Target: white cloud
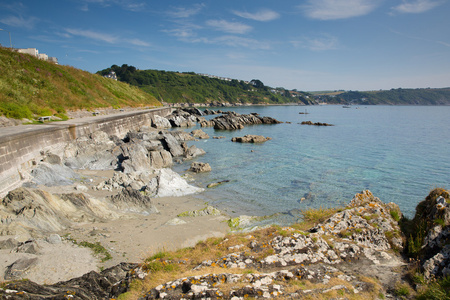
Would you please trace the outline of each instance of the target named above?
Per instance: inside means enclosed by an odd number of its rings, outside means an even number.
[[[198,4],[188,8],[184,7],[173,7],[172,10],[168,11],[167,14],[172,17],[177,18],[188,18],[193,16],[197,14],[203,9],[204,5],[202,4]]]
[[[368,14],[375,9],[378,5],[380,1],[378,0],[308,0],[307,4],[298,6],[301,10],[302,9],[305,15],[312,19],[327,20],[343,19],[361,16]]]
[[[29,29],[33,29],[35,25],[39,20],[39,19],[34,17],[24,18],[22,16],[16,17],[18,16],[9,16],[4,18],[0,19],[0,23],[13,27],[17,27]]]
[[[432,9],[444,3],[442,2],[444,1],[424,0],[419,0],[409,1],[403,0],[401,4],[392,8],[393,11],[399,13],[422,13]]]
[[[148,47],[152,45],[144,41],[137,39],[123,38],[119,36],[87,30],[73,29],[68,28],[64,30],[69,34],[73,36],[79,36],[91,39],[96,41],[105,42],[111,44],[125,44],[123,45],[130,44],[135,46],[139,46]]]
[[[72,35],[79,36],[80,36],[91,39],[108,43],[113,44],[118,42],[119,38],[119,37],[108,34],[95,32],[90,30],[86,30],[74,29],[67,28],[66,31],[67,32]]]
[[[243,34],[248,32],[252,30],[252,27],[242,23],[236,22],[230,22],[223,20],[208,20],[206,23],[208,26],[213,27],[217,30],[229,33],[238,34]]]
[[[211,43],[225,45],[233,47],[243,48],[256,49],[266,50],[270,49],[270,44],[265,42],[261,42],[257,40],[253,39],[240,37],[236,36],[226,35],[228,36],[224,36],[216,38],[210,41]]]
[[[294,47],[308,49],[312,51],[319,51],[334,50],[338,48],[339,42],[337,38],[332,36],[326,35],[321,35],[323,36],[307,37],[303,37],[298,39],[292,40],[290,42]]]
[[[233,11],[234,14],[243,18],[259,21],[263,21],[263,22],[267,21],[271,21],[276,19],[280,17],[280,15],[276,12],[271,10],[265,9],[258,11],[254,13],[235,11]]]
[[[89,6],[90,4],[94,4],[99,5],[103,7],[108,7],[114,5],[122,7],[123,9],[131,11],[136,12],[142,11],[147,5],[144,1],[136,0],[82,0],[80,9],[83,11],[89,11]]]

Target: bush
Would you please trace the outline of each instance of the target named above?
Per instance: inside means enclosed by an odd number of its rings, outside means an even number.
[[[28,107],[24,105],[20,105],[13,103],[0,103],[0,110],[1,114],[2,114],[9,118],[19,119],[28,118],[26,119],[30,119],[34,118],[32,113]]]

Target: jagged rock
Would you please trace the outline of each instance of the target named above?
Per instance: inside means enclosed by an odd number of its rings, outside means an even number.
[[[143,171],[147,171],[151,168],[150,161],[147,155],[148,153],[147,149],[143,147],[140,143],[133,143],[129,144],[125,144],[122,146],[122,150],[126,159],[120,163],[124,173],[127,173]]]
[[[172,126],[169,120],[165,118],[158,115],[154,115],[152,121],[152,127],[159,129],[162,129],[171,128]]]
[[[209,135],[205,133],[205,132],[200,129],[197,129],[191,132],[191,133],[193,137],[201,139],[209,139]]]
[[[184,153],[183,149],[174,136],[168,133],[162,133],[165,144],[168,147],[165,147],[172,155],[174,157],[182,156]]]
[[[62,160],[60,156],[51,153],[47,153],[46,156],[43,161],[49,163],[49,164],[53,164],[60,165],[62,162]]]
[[[422,267],[424,272],[425,278],[430,279],[450,275],[450,248],[449,244],[450,240],[450,195],[449,191],[438,188],[431,191],[429,195],[421,202],[417,205],[415,217],[412,221],[418,232],[416,235],[422,236],[424,235],[421,247],[420,246],[419,256],[423,262]]]
[[[159,169],[157,196],[160,197],[181,196],[196,193],[203,191],[203,189],[190,185],[178,174],[170,169]]]
[[[203,209],[199,210],[189,211],[184,212],[178,215],[178,217],[195,217],[212,215],[213,216],[217,216],[221,215],[221,214],[220,210],[217,209],[212,206],[209,205]]]
[[[244,128],[244,125],[261,124],[277,124],[282,122],[270,117],[259,117],[256,113],[245,115],[238,114],[234,112],[228,112],[227,114],[217,117],[211,120],[214,124],[214,129],[225,130],[231,130],[240,129]]]
[[[13,280],[21,278],[22,275],[29,269],[34,266],[37,262],[38,258],[20,258],[12,264],[7,267],[4,278],[6,280]]]
[[[176,141],[182,142],[187,141],[191,141],[195,140],[194,136],[184,131],[178,130],[177,131],[173,131],[169,132],[178,140]]]
[[[326,123],[317,122],[313,123],[312,121],[304,121],[300,124],[303,125],[307,125],[322,126],[334,126],[334,125]]]
[[[64,164],[74,169],[90,169],[94,170],[107,169],[113,169],[117,167],[117,157],[112,153],[112,149],[116,146],[116,143],[107,137],[106,133],[99,131],[92,134],[91,137],[87,136],[80,137],[74,141],[67,144],[64,150]]]
[[[198,156],[204,155],[206,152],[202,149],[198,148],[194,145],[192,145],[192,146],[186,149],[184,155],[184,156],[186,159],[190,159],[194,158]]]
[[[207,109],[206,108],[203,112],[204,115],[214,115],[219,113],[213,110]]]
[[[117,194],[110,197],[112,204],[118,209],[124,211],[136,213],[157,213],[158,211],[154,205],[152,205],[150,197],[143,195],[137,190],[130,187],[127,187]]]
[[[19,245],[12,251],[16,253],[20,253],[37,254],[39,251],[39,246],[35,240],[31,239],[19,244]]]
[[[75,278],[68,281],[58,283],[51,285],[40,285],[30,281],[17,281],[6,283],[4,289],[0,289],[0,297],[7,299],[99,299],[109,299],[116,298],[121,294],[127,291],[132,280],[136,278],[144,277],[146,275],[139,269],[137,264],[122,263],[113,267],[107,269],[99,273],[93,271],[86,274],[81,277]],[[16,291],[8,293],[7,291]]]
[[[6,240],[4,240],[0,241],[0,250],[6,249],[11,250],[17,247],[19,243],[15,239],[9,238]]]
[[[44,161],[31,171],[32,178],[32,182],[38,185],[52,186],[65,185],[69,185],[80,179],[80,175],[79,175],[70,168],[66,166],[57,164],[51,164]]]
[[[173,159],[171,153],[165,150],[160,150],[162,151],[153,151],[149,152],[150,156],[150,164],[152,167],[157,169],[169,167],[173,165]]]
[[[270,137],[266,137],[259,135],[246,135],[243,137],[234,137],[230,140],[233,142],[248,143],[262,143],[272,139]]]
[[[191,166],[189,170],[196,173],[206,172],[210,172],[211,170],[211,166],[207,163],[198,162],[194,162],[190,164],[192,165]]]

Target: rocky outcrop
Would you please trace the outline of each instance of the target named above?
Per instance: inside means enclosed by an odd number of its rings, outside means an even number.
[[[192,165],[191,166],[189,170],[190,171],[197,173],[210,172],[211,170],[211,166],[207,163],[198,162],[194,162],[190,164]]]
[[[335,126],[332,124],[324,123],[320,122],[316,122],[314,123],[311,121],[304,121],[300,124],[302,125],[306,125],[321,126]]]
[[[210,165],[208,164],[210,163],[196,162],[192,162],[189,171],[196,173],[210,172],[212,170]]]
[[[240,244],[219,248],[228,250],[226,254],[216,259],[203,261],[193,269],[198,272],[205,270],[204,275],[195,276],[177,279],[153,288],[145,295],[144,299],[180,299],[185,298],[192,299],[205,298],[242,299],[246,297],[295,299],[316,294],[326,296],[338,290],[341,296],[359,294],[363,297],[367,291],[379,290],[376,295],[387,294],[402,277],[399,270],[404,263],[402,258],[398,253],[388,250],[398,246],[390,240],[388,232],[398,229],[398,224],[390,213],[398,208],[383,203],[368,191],[356,195],[345,209],[305,232],[286,227],[282,229],[283,234],[276,233],[274,229],[265,233],[258,233],[260,237],[265,235],[268,240],[260,240],[250,235],[239,239]],[[292,282],[307,280],[311,284],[319,287],[306,290],[294,287],[301,286]],[[378,286],[362,277],[372,277],[375,275],[380,283]],[[255,270],[252,272],[228,272],[229,269],[242,270]],[[226,238],[218,245],[228,245]],[[214,267],[214,274],[209,273],[210,267]],[[370,236],[366,239],[359,239],[365,234]],[[223,268],[223,272],[216,271]]]
[[[229,112],[229,113],[215,118],[210,121],[214,123],[214,129],[225,130],[231,130],[242,129],[245,125],[268,124],[278,124],[282,122],[270,117],[261,117],[255,113],[251,114],[243,115],[233,112]]]
[[[203,131],[200,129],[198,129],[191,132],[191,133],[193,137],[201,139],[208,139],[210,138],[208,134],[207,134]]]
[[[111,202],[118,210],[123,211],[137,213],[141,213],[144,211],[147,213],[157,213],[158,211],[154,205],[153,207],[150,197],[142,194],[137,190],[129,187],[122,189],[117,195],[110,196]]]
[[[425,278],[430,279],[444,277],[450,275],[450,193],[446,190],[438,188],[430,192],[426,199],[418,204],[415,216],[411,223],[404,224],[414,229],[408,241],[408,249],[410,253],[417,256],[421,262],[421,265]]]
[[[115,298],[128,290],[129,285],[134,278],[144,278],[146,274],[140,270],[137,264],[122,263],[118,265],[107,269],[99,273],[94,271],[88,273],[80,277],[50,285],[40,285],[30,281],[18,281],[5,284],[0,291],[0,297],[3,299],[92,299],[110,299]]]
[[[246,135],[242,137],[234,137],[230,140],[233,142],[248,143],[262,143],[272,139],[270,137],[266,137],[259,135]]]

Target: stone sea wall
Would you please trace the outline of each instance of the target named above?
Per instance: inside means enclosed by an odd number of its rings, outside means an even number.
[[[104,117],[94,117],[83,119],[80,121],[71,120],[63,122],[45,124],[40,126],[36,125],[20,126],[21,132],[7,133],[3,133],[0,137],[0,197],[5,196],[8,191],[21,185],[22,182],[27,179],[28,170],[39,161],[44,158],[45,152],[50,151],[55,154],[61,153],[65,145],[68,142],[82,136],[90,134],[97,131],[103,131],[109,134],[123,137],[129,130],[136,130],[143,126],[150,126],[155,116],[166,116],[172,112],[173,108],[161,108]]]

